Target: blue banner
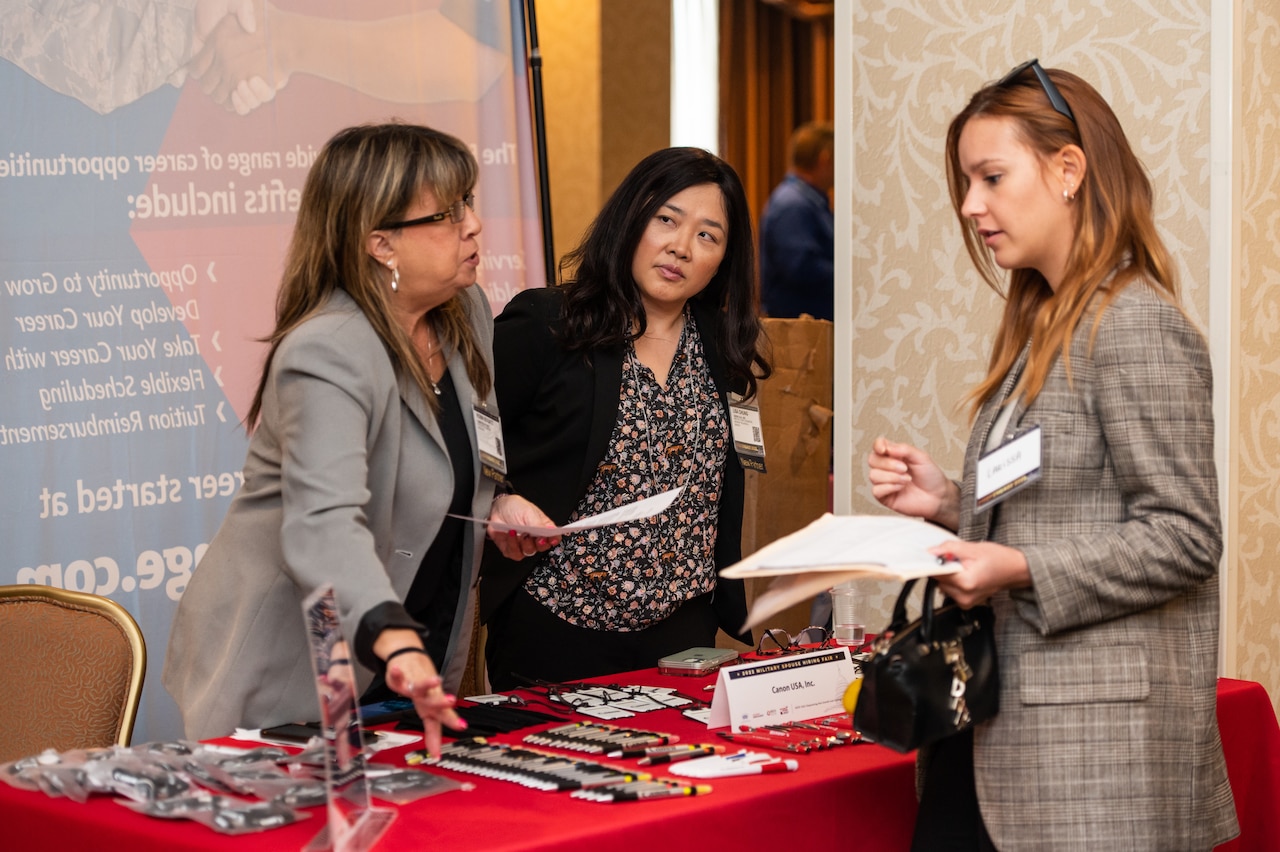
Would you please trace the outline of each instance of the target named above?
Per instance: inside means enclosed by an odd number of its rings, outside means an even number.
[[[0,583],[37,583],[105,595],[127,607],[144,629],[150,660],[135,741],[176,738],[181,723],[159,677],[173,611],[240,482],[247,437],[240,423],[256,389],[285,251],[307,169],[326,139],[343,126],[395,118],[443,129],[471,144],[481,167],[476,206],[484,222],[480,278],[496,313],[517,290],[544,283],[519,0],[490,2],[186,0],[162,5],[144,0],[18,5],[0,27],[0,271],[0,336],[4,389],[0,412],[4,539]]]

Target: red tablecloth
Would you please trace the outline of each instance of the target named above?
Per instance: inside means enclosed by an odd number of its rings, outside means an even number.
[[[1222,678],[1218,686],[1218,719],[1229,776],[1241,829],[1240,838],[1217,848],[1226,852],[1267,852],[1280,848],[1280,728],[1269,696],[1259,683]]]
[[[433,770],[476,783],[475,791],[443,794],[400,808],[398,818],[379,845],[380,849],[436,848],[466,850],[601,850],[656,846],[664,852],[713,848],[789,850],[808,849],[906,850],[915,811],[912,758],[876,746],[859,745],[802,755],[798,772],[715,780],[710,796],[618,804],[598,804],[572,799],[567,794],[532,791],[513,784]],[[7,849],[239,850],[301,849],[321,829],[322,809],[312,809],[313,817],[291,826],[259,834],[226,837],[197,824],[148,819],[102,797],[82,805],[0,785],[0,846]],[[1224,849],[1240,852],[1271,850],[1280,834],[1280,732],[1267,693],[1256,683],[1223,679],[1219,688],[1219,719],[1244,835]],[[630,726],[679,734],[685,742],[712,741],[705,729],[670,709],[625,720]],[[615,682],[671,685],[691,694],[713,679],[668,677],[649,672],[613,678]],[[401,763],[403,751],[380,754],[378,759]],[[499,742],[518,742],[524,731],[495,738]]]

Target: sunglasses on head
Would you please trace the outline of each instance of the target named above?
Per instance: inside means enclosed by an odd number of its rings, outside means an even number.
[[[1054,110],[1076,123],[1074,115],[1069,105],[1047,73],[1040,65],[1037,58],[1033,58],[1018,65],[997,82],[996,87],[1003,87],[1016,80],[1028,69],[1032,70],[1049,100]]]

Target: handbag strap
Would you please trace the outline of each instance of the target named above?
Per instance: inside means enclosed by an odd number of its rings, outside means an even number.
[[[927,577],[922,602],[922,609],[920,631],[921,640],[926,643],[930,642],[932,638],[934,607],[937,585],[935,578]],[[918,578],[913,578],[906,581],[894,605],[891,623],[888,629],[889,632],[897,633],[907,626],[909,622],[906,607],[909,596],[915,585]]]
[[[906,610],[906,603],[910,593],[916,582],[916,578],[905,581],[892,610],[891,622],[886,631],[896,633],[906,626],[908,622]]]

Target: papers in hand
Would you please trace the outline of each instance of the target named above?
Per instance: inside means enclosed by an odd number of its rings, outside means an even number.
[[[756,596],[743,629],[753,628],[780,611],[850,579],[867,576],[908,579],[954,573],[960,569],[957,563],[940,561],[928,552],[929,548],[957,538],[953,533],[924,521],[898,516],[836,516],[828,513],[799,531],[777,540],[720,573],[727,578],[773,577],[773,581],[766,591]]]
[[[683,493],[684,485],[653,496],[560,526],[552,527],[511,524],[458,515],[449,515],[461,519],[486,524],[498,532],[514,531],[525,535],[542,536],[554,536],[576,531],[596,528],[629,521],[651,518],[665,511]]]

